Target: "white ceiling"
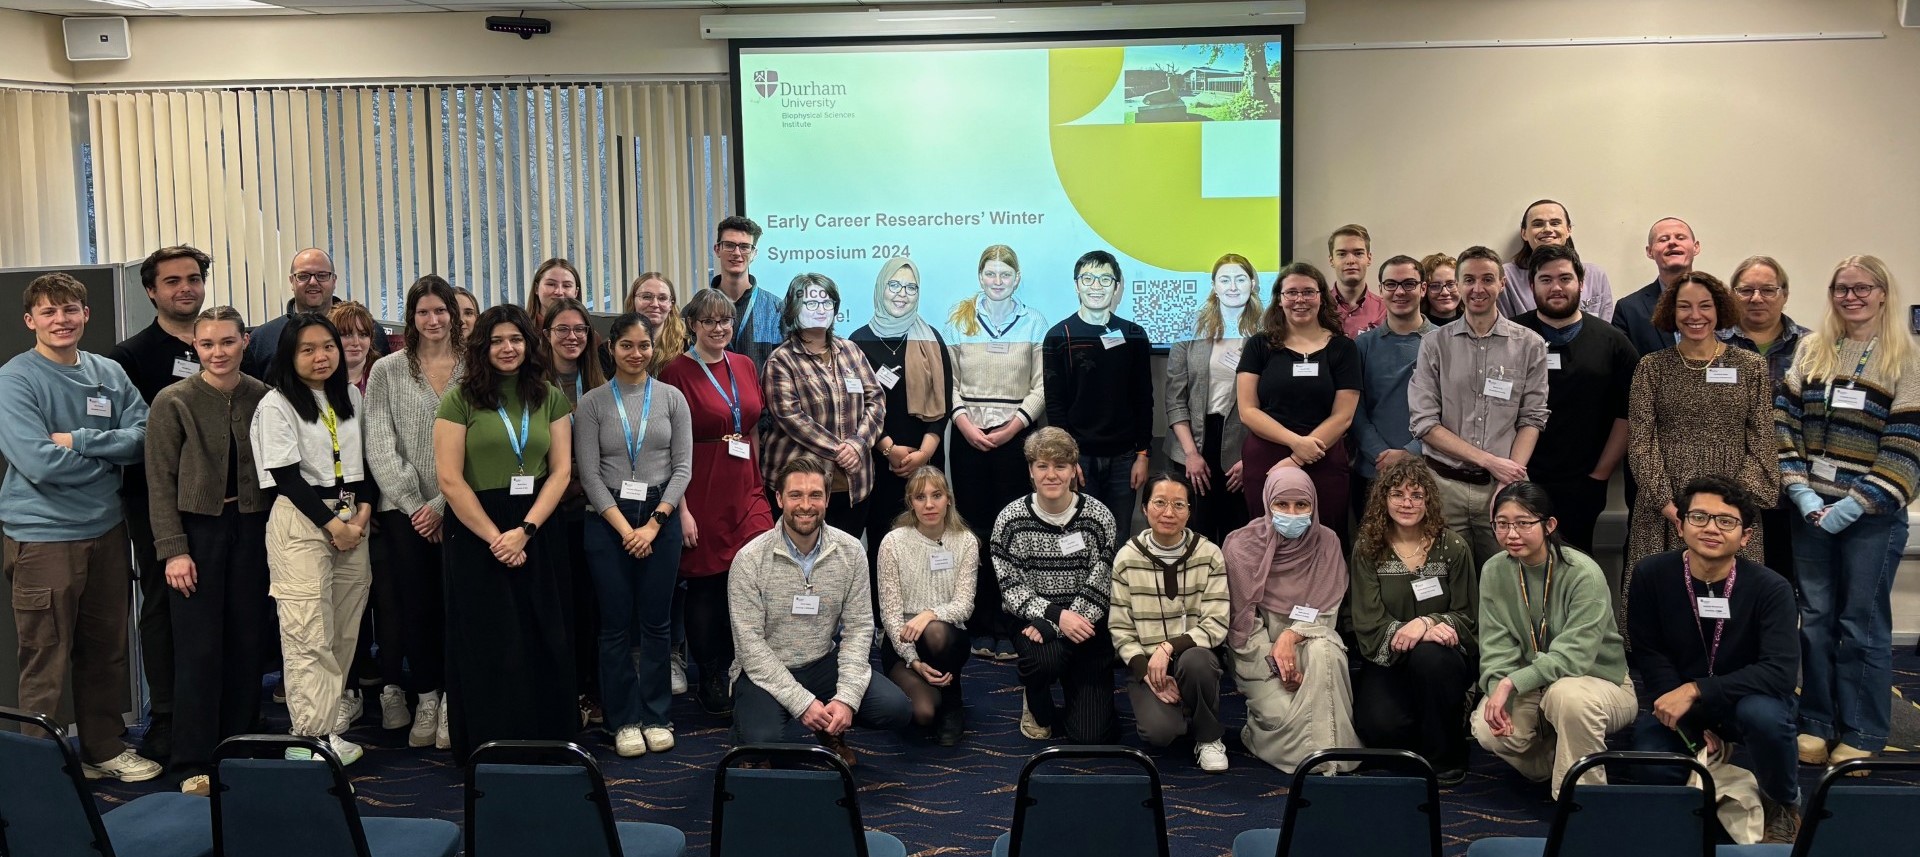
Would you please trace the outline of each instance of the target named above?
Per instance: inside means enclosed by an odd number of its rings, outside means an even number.
[[[512,15],[523,10],[529,12],[579,10],[692,8],[699,9],[744,8],[780,6],[868,6],[881,5],[873,0],[697,0],[417,0],[258,0],[275,4],[276,8],[258,9],[150,11],[88,0],[0,0],[0,8],[51,14],[66,17],[95,16],[237,16],[327,14],[382,14],[420,12],[486,12]],[[939,2],[948,5],[997,3],[1004,0],[885,0],[886,5]]]

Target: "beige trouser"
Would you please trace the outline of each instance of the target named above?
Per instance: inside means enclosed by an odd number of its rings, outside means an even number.
[[[1467,542],[1473,554],[1473,566],[1477,575],[1487,560],[1504,551],[1491,528],[1489,507],[1494,493],[1494,484],[1476,485],[1435,475],[1443,518],[1446,527]]]
[[[1495,737],[1479,709],[1471,715],[1472,732],[1480,744],[1534,782],[1549,781],[1551,793],[1557,800],[1566,772],[1583,757],[1606,749],[1607,735],[1633,724],[1638,706],[1630,681],[1618,685],[1589,675],[1559,679],[1547,687],[1514,697],[1509,702],[1512,725],[1511,735]],[[1581,783],[1606,783],[1604,770],[1596,767],[1582,777]]]
[[[324,531],[316,527],[285,498],[279,498],[271,509],[266,536],[271,595],[275,600],[279,617],[286,696],[294,735],[319,737],[333,733],[338,703],[344,690],[345,672],[354,655],[371,578],[366,541],[346,553],[334,549]]]

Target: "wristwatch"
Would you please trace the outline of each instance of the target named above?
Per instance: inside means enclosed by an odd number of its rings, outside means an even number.
[[[539,525],[532,522],[523,520],[518,527],[530,537],[536,534]]]
[[[657,509],[650,516],[651,520],[658,524],[663,525],[667,522],[669,516],[668,512]]]

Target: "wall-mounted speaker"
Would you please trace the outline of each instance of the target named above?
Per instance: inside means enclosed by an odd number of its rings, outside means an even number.
[[[81,17],[62,19],[66,56],[69,61],[90,61],[127,60],[131,56],[127,18],[122,17]]]

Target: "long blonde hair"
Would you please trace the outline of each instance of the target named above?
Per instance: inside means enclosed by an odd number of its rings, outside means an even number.
[[[969,336],[978,335],[981,331],[975,297],[969,297],[953,306],[947,320],[958,331]],[[982,252],[975,273],[983,271],[986,264],[992,261],[1002,262],[1018,272],[1019,264],[1017,256],[1012,248],[1003,244],[996,244],[988,247]]]
[[[622,312],[637,312],[635,299],[641,286],[651,280],[657,280],[666,286],[669,297],[675,300],[676,306],[671,308],[654,338],[654,354],[649,370],[649,374],[658,374],[669,362],[685,353],[690,344],[687,326],[680,314],[674,284],[663,272],[649,271],[641,274],[632,281],[624,297]]]
[[[1261,332],[1262,327],[1261,320],[1264,310],[1258,295],[1259,289],[1257,270],[1249,260],[1239,254],[1227,253],[1214,263],[1209,278],[1208,294],[1196,318],[1196,340],[1217,341],[1224,337],[1222,315],[1217,293],[1211,286],[1212,278],[1217,276],[1221,268],[1230,265],[1240,266],[1252,279],[1248,289],[1248,299],[1239,319],[1238,332],[1241,338],[1252,336]]]
[[[1828,283],[1829,290],[1841,272],[1855,267],[1867,273],[1884,291],[1885,298],[1877,323],[1877,340],[1870,364],[1870,372],[1886,380],[1889,389],[1897,385],[1911,348],[1906,331],[1902,329],[1897,312],[1897,285],[1889,269],[1881,259],[1871,255],[1854,255],[1841,260],[1834,268]],[[1825,383],[1840,375],[1835,345],[1846,338],[1845,322],[1833,308],[1829,291],[1829,308],[1819,328],[1802,339],[1795,356],[1793,368],[1808,384]]]
[[[914,496],[924,487],[932,484],[947,494],[948,504],[942,520],[943,534],[971,533],[970,529],[960,515],[949,483],[944,473],[938,468],[928,465],[923,465],[915,470],[908,478],[904,491],[905,507],[892,523],[892,529],[918,526],[918,519],[912,507]]]

